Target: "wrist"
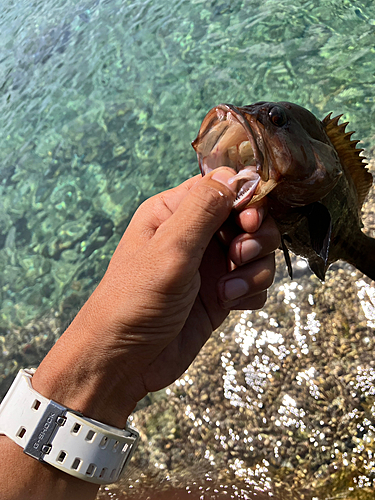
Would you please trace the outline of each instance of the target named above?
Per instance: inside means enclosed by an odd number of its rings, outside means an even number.
[[[135,407],[138,400],[133,394],[136,382],[127,371],[120,369],[115,357],[115,349],[111,349],[109,345],[105,345],[106,341],[110,336],[109,332],[99,328],[100,335],[91,331],[90,321],[83,321],[78,316],[44,359],[34,375],[32,383],[34,389],[44,396],[57,402],[88,417],[119,428],[124,428],[128,417]],[[121,360],[126,359],[127,353],[121,352]],[[83,329],[82,323],[86,324]]]
[[[67,363],[62,367],[51,367],[46,359],[39,367],[34,375],[32,384],[34,389],[45,397],[82,414],[87,417],[118,428],[125,428],[128,417],[135,407],[136,403],[132,402],[127,398],[119,398],[116,390],[116,386],[110,376],[90,374],[90,371],[84,373],[73,364]]]
[[[20,370],[0,407],[0,432],[6,435],[22,448],[25,454],[30,456],[40,462],[46,463],[70,475],[85,481],[100,484],[105,484],[117,481],[122,471],[131,458],[136,446],[139,435],[137,431],[128,425],[125,429],[120,429],[86,417],[60,404],[45,397],[33,388],[32,381],[35,370]]]

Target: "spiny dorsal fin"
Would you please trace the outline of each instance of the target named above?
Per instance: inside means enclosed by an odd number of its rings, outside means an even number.
[[[367,163],[363,161],[367,159],[359,154],[364,150],[356,148],[359,140],[351,140],[351,135],[355,132],[344,132],[348,122],[343,123],[339,125],[338,122],[342,115],[331,118],[332,112],[322,120],[323,125],[328,136],[339,156],[342,165],[345,171],[346,175],[352,179],[357,192],[359,208],[360,209],[372,185],[373,179],[371,174],[366,167]]]

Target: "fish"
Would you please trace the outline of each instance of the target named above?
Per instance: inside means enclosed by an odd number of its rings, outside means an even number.
[[[357,145],[360,141],[351,138],[354,132],[345,132],[348,122],[339,123],[341,115],[333,117],[331,112],[321,121],[308,110],[299,105],[289,102],[261,102],[240,107],[229,104],[221,104],[211,109],[204,118],[198,134],[192,145],[196,152],[201,173],[205,175],[214,169],[223,166],[231,167],[237,172],[228,182],[235,183],[238,193],[233,205],[234,211],[242,211],[267,196],[269,214],[274,218],[281,235],[281,247],[284,253],[289,275],[293,276],[289,251],[306,259],[312,272],[323,282],[330,265],[339,260],[347,261],[375,282],[375,239],[362,232],[361,209],[373,183],[373,178],[367,167],[366,159]]]

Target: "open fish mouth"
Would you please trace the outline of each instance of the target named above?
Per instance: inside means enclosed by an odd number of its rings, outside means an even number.
[[[226,166],[233,169],[238,173],[228,180],[232,184],[236,184],[237,196],[233,206],[236,210],[240,210],[264,197],[276,186],[276,182],[269,178],[269,172],[265,155],[260,124],[250,117],[245,118],[238,108],[230,105],[221,104],[210,111],[203,121],[198,135],[192,144],[197,153],[201,173],[204,175],[221,166]],[[255,123],[248,124],[249,120]]]

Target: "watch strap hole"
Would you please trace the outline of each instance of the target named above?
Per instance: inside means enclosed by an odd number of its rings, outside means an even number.
[[[107,436],[103,436],[103,437],[100,442],[99,447],[103,449],[106,448],[107,444],[108,444],[109,438]]]
[[[78,470],[79,467],[82,462],[82,460],[80,458],[76,457],[73,462],[71,466],[72,469],[74,470]]]
[[[97,467],[95,464],[91,463],[88,467],[86,471],[86,475],[91,476],[93,476],[95,474]]]
[[[16,437],[23,438],[23,436],[24,436],[26,432],[26,428],[24,427],[20,427],[20,428],[17,433],[16,435],[18,436]]]
[[[82,425],[76,422],[73,426],[71,430],[72,434],[78,434],[78,433],[82,426],[80,426]]]
[[[103,478],[105,476],[108,469],[105,467],[103,468],[102,469],[99,475],[99,478]]]
[[[67,453],[65,451],[61,450],[57,458],[57,460],[59,463],[63,463],[67,455]]]
[[[89,430],[86,435],[85,440],[91,442],[93,441],[96,435],[96,432],[92,430]]]
[[[41,404],[41,401],[40,401],[36,399],[35,399],[32,405],[32,407],[34,410],[38,410]]]

